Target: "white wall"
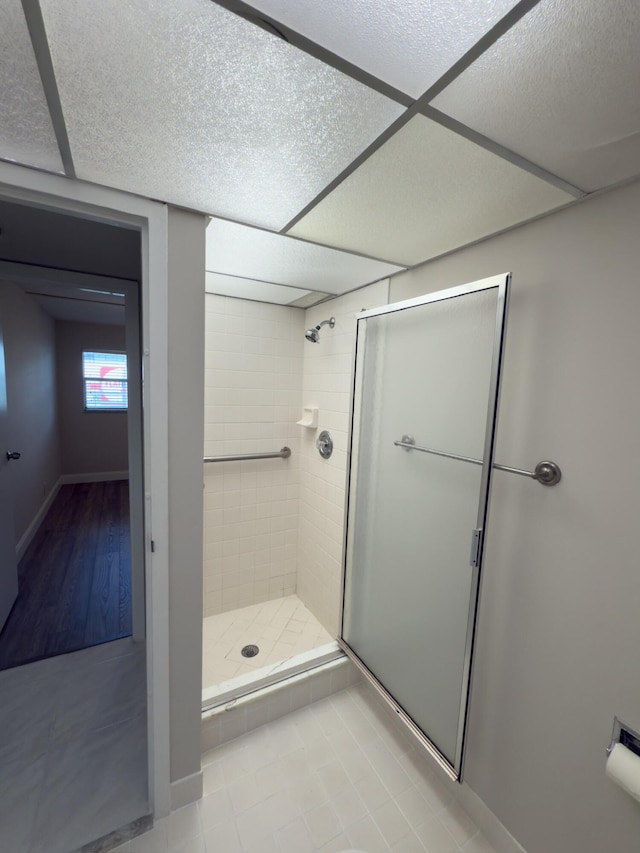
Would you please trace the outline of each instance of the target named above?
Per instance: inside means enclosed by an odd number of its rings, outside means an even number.
[[[205,495],[205,616],[295,593],[296,589],[300,428],[294,422],[300,418],[304,313],[301,309],[206,294],[205,409],[204,456],[280,450],[285,445],[292,449],[291,458],[207,464],[204,469]]]
[[[13,450],[22,452],[22,458],[10,466],[14,504],[15,539],[17,543],[39,511],[45,499],[57,481],[61,471],[55,376],[56,364],[54,321],[44,313],[33,299],[14,284],[0,280],[0,320],[3,325],[7,381],[8,419],[8,433],[11,446],[0,451]]]
[[[637,552],[640,475],[640,396],[637,392],[640,363],[640,241],[639,236],[640,184],[635,183],[391,279],[391,302],[511,270],[513,281],[496,457],[500,463],[528,468],[549,457],[563,469],[563,482],[550,490],[517,475],[495,473],[481,604],[466,767],[467,781],[529,853],[633,853],[640,837],[640,807],[605,778],[605,755],[615,714],[640,728],[640,680],[638,673],[640,577]]]
[[[202,613],[203,509],[202,462],[204,395],[204,329],[205,239],[206,217],[169,207],[168,228],[168,294],[169,464],[169,632],[170,650],[171,780],[176,781],[200,772],[201,691],[202,687]],[[167,531],[157,530],[152,535],[165,539]]]
[[[84,393],[82,375],[82,350],[109,351],[126,351],[125,326],[72,322],[58,320],[55,325],[57,360],[57,392],[60,432],[62,474],[80,474],[128,470],[127,411],[99,412],[85,412],[84,407]]]
[[[302,433],[300,460],[300,520],[298,546],[298,595],[330,633],[335,636],[338,628],[344,520],[345,490],[352,370],[356,323],[355,314],[363,309],[386,304],[389,282],[384,281],[308,309],[305,313],[305,329],[333,316],[337,319],[335,328],[323,327],[317,345],[305,341],[304,352],[302,405],[319,407],[318,430],[299,428]],[[329,459],[321,458],[315,446],[316,437],[322,429],[330,430],[334,441],[334,451]]]

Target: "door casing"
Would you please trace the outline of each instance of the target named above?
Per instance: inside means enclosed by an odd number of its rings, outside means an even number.
[[[0,316],[0,630],[1,632],[18,595],[17,559],[15,548],[15,536],[12,498],[10,484],[10,474],[8,467],[11,463],[5,453],[18,450],[8,445],[6,375],[2,323]]]
[[[142,360],[144,376],[143,407],[145,412],[143,441],[145,598],[147,651],[149,788],[151,810],[156,817],[167,815],[171,808],[170,764],[169,639],[168,624],[169,602],[169,557],[166,536],[156,535],[156,547],[151,551],[153,531],[168,531],[168,347],[167,332],[168,310],[168,209],[165,205],[118,191],[0,162],[0,199],[135,229],[141,234],[142,272],[140,290]]]

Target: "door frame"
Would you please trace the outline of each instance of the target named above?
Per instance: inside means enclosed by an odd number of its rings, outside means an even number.
[[[364,676],[450,778],[461,783],[463,779],[464,752],[472,685],[473,660],[486,538],[486,528],[489,510],[491,482],[493,468],[500,394],[500,384],[506,339],[506,331],[511,273],[504,273],[470,283],[433,292],[417,297],[361,311],[356,316],[356,335],[352,367],[349,425],[349,440],[345,489],[345,503],[339,627],[337,641],[339,645]],[[491,372],[480,490],[480,498],[476,525],[481,532],[475,564],[472,568],[471,591],[468,613],[456,752],[453,764],[446,758],[369,669],[343,638],[348,556],[350,543],[349,526],[353,502],[351,491],[351,484],[354,462],[353,445],[357,395],[360,378],[357,372],[359,344],[362,348],[362,320],[450,299],[461,297],[489,289],[497,289],[496,320],[492,354]]]
[[[4,349],[4,339],[2,317],[0,317],[0,455],[0,510],[2,517],[3,534],[10,532],[5,542],[0,542],[0,559],[4,565],[0,567],[0,573],[5,576],[0,578],[0,592],[3,597],[8,593],[10,600],[10,605],[7,599],[0,603],[0,633],[1,633],[11,613],[18,596],[19,587],[17,567],[18,563],[14,541],[14,527],[13,508],[10,481],[10,472],[1,470],[10,464],[10,460],[4,456],[9,450],[14,451],[7,440],[8,424],[7,392],[6,383],[6,365]]]
[[[146,653],[147,670],[148,768],[150,808],[155,817],[167,815],[171,808],[170,765],[169,620],[169,554],[166,534],[157,537],[157,544],[152,553],[152,531],[166,532],[168,527],[168,209],[166,205],[122,192],[6,163],[0,161],[0,198],[7,201],[134,229],[140,233],[142,269],[140,288],[141,335],[143,372],[143,458],[145,535],[144,540],[145,590],[147,642]]]

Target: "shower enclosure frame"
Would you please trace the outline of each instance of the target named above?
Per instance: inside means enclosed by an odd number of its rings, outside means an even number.
[[[511,274],[505,273],[467,284],[437,291],[418,297],[359,312],[356,316],[356,335],[352,368],[347,464],[339,627],[337,642],[343,651],[450,778],[461,783],[463,779],[464,750],[471,692],[473,659],[484,556],[498,416],[501,377],[504,355]],[[491,367],[477,524],[480,531],[475,562],[472,566],[471,590],[468,612],[455,759],[453,763],[448,760],[371,671],[344,639],[344,630],[350,517],[354,502],[351,486],[354,469],[354,441],[358,386],[358,361],[362,340],[363,320],[460,297],[491,289],[497,289],[496,318]]]

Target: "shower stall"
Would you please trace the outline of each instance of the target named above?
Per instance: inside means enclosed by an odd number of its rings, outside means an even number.
[[[491,475],[509,281],[507,274],[390,306],[385,281],[308,310],[207,296],[207,398],[206,451],[213,463],[205,466],[205,596],[204,701],[212,706],[284,675],[346,653],[453,778],[461,777],[471,667]],[[335,450],[327,456],[323,433],[330,432]],[[298,420],[303,409],[319,412],[318,418]]]
[[[358,319],[352,422],[345,571],[340,644],[451,776],[460,778],[478,597],[491,474],[509,278],[505,275],[361,313]]]
[[[332,300],[337,319],[321,307],[307,309],[206,294],[204,498],[204,555],[203,708],[212,708],[290,674],[342,656],[336,642],[338,624],[348,417],[348,398],[353,346],[353,316],[361,304],[351,296]],[[332,459],[322,460],[314,446],[319,429],[300,424],[307,403],[320,415],[320,426],[332,430],[337,448]],[[386,300],[387,284],[366,289],[377,304]]]

